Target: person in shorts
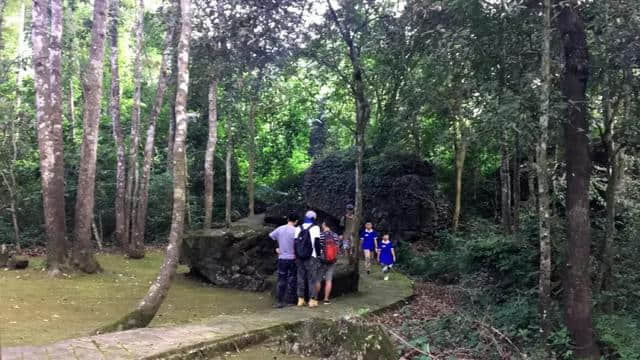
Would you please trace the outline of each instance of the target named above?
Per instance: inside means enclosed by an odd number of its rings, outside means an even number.
[[[325,280],[324,295],[324,304],[326,305],[330,304],[330,297],[332,289],[332,281],[335,271],[338,262],[335,262],[330,264],[326,263],[322,265],[323,276]],[[328,220],[324,220],[321,227],[322,232],[320,237],[322,245],[327,239],[331,238],[337,242],[338,240],[338,235],[332,231],[331,226]],[[320,282],[318,282],[318,287],[320,286]]]
[[[376,254],[378,246],[377,241],[378,233],[373,229],[373,225],[371,221],[367,221],[365,224],[365,228],[360,232],[360,238],[365,258],[365,269],[368,275],[370,274],[371,262],[371,258]]]

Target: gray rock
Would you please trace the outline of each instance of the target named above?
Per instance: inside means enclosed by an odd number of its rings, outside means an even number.
[[[186,234],[183,243],[181,261],[190,268],[190,274],[203,279],[217,286],[233,288],[251,291],[264,291],[270,286],[267,277],[274,273],[276,269],[277,258],[275,252],[275,242],[267,236],[274,228],[262,225],[262,218],[258,221],[240,221],[229,228],[222,228],[207,230],[201,230]]]

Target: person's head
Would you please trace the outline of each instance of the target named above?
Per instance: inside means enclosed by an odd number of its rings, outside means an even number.
[[[298,222],[299,221],[299,217],[298,215],[294,213],[290,213],[287,217],[287,221],[290,225],[294,225],[295,226]]]
[[[307,223],[311,223],[315,221],[317,217],[317,214],[312,210],[310,210],[306,212],[304,222]]]
[[[373,223],[369,220],[365,222],[365,227],[368,231],[369,230],[373,229]]]
[[[354,206],[352,204],[348,204],[347,206],[346,204],[346,211],[348,214],[352,214],[354,210]]]
[[[325,231],[331,231],[332,227],[331,221],[327,219],[325,219],[322,223],[322,230]]]
[[[382,242],[389,242],[390,240],[390,235],[387,233],[386,232],[383,236],[382,240],[384,241]]]

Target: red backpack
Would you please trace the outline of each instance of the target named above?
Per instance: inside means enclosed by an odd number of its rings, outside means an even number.
[[[335,233],[329,231],[324,234],[323,255],[322,259],[325,263],[332,264],[337,261],[338,247],[337,237]]]

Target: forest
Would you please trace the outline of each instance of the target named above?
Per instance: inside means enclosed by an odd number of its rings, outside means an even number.
[[[337,219],[347,203],[353,203],[357,227],[369,219],[391,234],[398,256],[398,271],[414,281],[413,313],[394,328],[413,359],[640,359],[640,2],[633,0],[0,0],[0,243],[19,257],[42,259],[41,268],[55,282],[70,276],[97,277],[107,269],[98,254],[115,254],[129,263],[142,262],[162,250],[165,258],[154,263],[155,282],[131,313],[118,313],[102,331],[146,327],[156,315],[176,275],[184,234],[201,229],[220,228],[283,204],[309,205]],[[435,220],[415,231],[406,202],[427,203]],[[453,299],[456,310],[427,316],[439,296]]]

